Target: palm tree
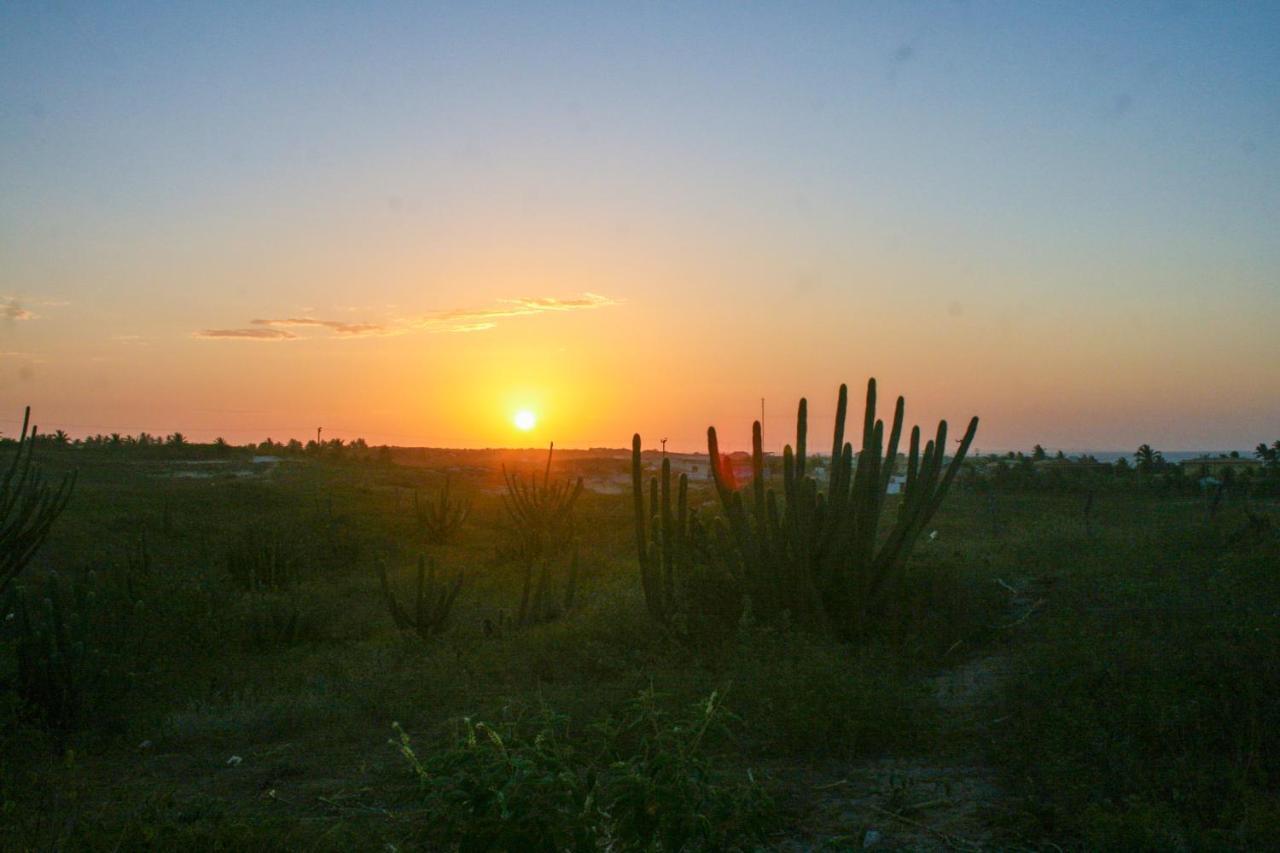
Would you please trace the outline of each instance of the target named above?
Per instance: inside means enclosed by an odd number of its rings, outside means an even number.
[[[1036,444],[1033,449],[1032,458],[1036,461],[1040,461],[1047,458],[1047,454],[1043,446],[1039,444]]]
[[[62,429],[57,429],[54,433],[52,438],[54,445],[61,447],[65,447],[69,445],[70,441],[69,435]]]
[[[166,444],[171,447],[179,448],[184,447],[187,443],[186,437],[180,432],[174,432],[167,437]]]
[[[1144,443],[1137,450],[1134,455],[1137,469],[1144,473],[1150,473],[1165,462],[1161,452],[1152,448],[1149,444]]]

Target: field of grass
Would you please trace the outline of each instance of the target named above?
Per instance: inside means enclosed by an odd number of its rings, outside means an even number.
[[[7,849],[433,849],[452,842],[464,849],[627,849],[639,837],[657,849],[985,849],[1255,849],[1280,839],[1280,549],[1274,528],[1248,531],[1243,506],[1230,501],[1210,518],[1202,500],[1123,489],[1099,495],[1087,530],[1076,495],[980,495],[953,489],[865,639],[844,643],[778,624],[661,627],[647,616],[639,581],[630,495],[585,493],[575,509],[580,571],[574,608],[540,625],[510,626],[521,593],[493,454],[452,474],[451,487],[473,504],[457,542],[427,546],[412,516],[412,489],[433,495],[445,473],[422,465],[292,460],[243,478],[209,465],[211,476],[175,477],[172,462],[95,450],[44,453],[46,469],[78,468],[77,492],[26,576],[94,577],[99,613],[91,636],[101,662],[85,672],[74,722],[59,726],[33,717],[6,688],[0,760],[0,847]],[[444,576],[466,575],[445,631],[428,641],[396,629],[384,600],[377,567],[385,566],[396,594],[408,598],[418,555],[432,555]],[[264,543],[300,580],[287,591],[247,591],[236,575]],[[0,681],[15,679],[7,632]]]

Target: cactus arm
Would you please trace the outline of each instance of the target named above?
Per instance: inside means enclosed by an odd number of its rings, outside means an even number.
[[[806,465],[807,425],[807,399],[802,397],[798,405],[796,433],[795,458],[795,472],[797,477],[804,476]]]

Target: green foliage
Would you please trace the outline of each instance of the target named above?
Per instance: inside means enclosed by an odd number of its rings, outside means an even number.
[[[42,726],[62,733],[91,726],[110,727],[120,723],[121,703],[138,674],[138,663],[145,649],[154,649],[154,639],[164,633],[138,593],[134,579],[114,568],[102,573],[69,574],[49,573],[38,582],[17,587],[14,611],[8,625],[16,666],[13,681],[19,716]]]
[[[725,518],[707,530],[688,512],[682,483],[672,512],[668,469],[665,460],[661,485],[651,480],[649,512],[645,513],[638,435],[633,440],[633,502],[643,585],[650,613],[669,620],[680,575],[701,561],[733,587],[732,599],[748,598],[756,615],[771,619],[788,612],[797,621],[844,637],[859,634],[870,611],[881,604],[889,582],[899,571],[957,475],[976,432],[978,420],[973,417],[950,463],[946,464],[947,424],[940,421],[935,438],[920,447],[920,428],[913,428],[896,520],[882,538],[881,525],[903,425],[904,400],[899,396],[886,443],[884,422],[876,418],[876,386],[874,378],[868,384],[861,449],[856,464],[852,445],[844,441],[848,388],[840,387],[829,475],[825,491],[811,471],[807,453],[807,401],[799,401],[795,450],[789,445],[784,449],[781,498],[767,483],[760,422],[753,427],[753,479],[748,497],[723,470],[715,427],[708,429],[710,470]]]
[[[727,850],[758,844],[771,827],[772,804],[748,772],[746,781],[734,781],[716,766],[706,751],[707,740],[722,731],[729,720],[716,693],[687,715],[676,717],[664,711],[650,690],[631,703],[622,718],[604,720],[589,733],[573,737],[567,718],[543,708],[529,724],[491,725],[464,719],[452,746],[420,759],[406,733],[397,724],[397,746],[421,784],[429,843],[465,851]]]
[[[426,544],[431,545],[443,545],[452,542],[469,516],[471,507],[468,500],[451,498],[451,477],[446,477],[444,486],[437,494],[434,500],[427,502],[420,501],[418,490],[414,489],[414,518]]]
[[[1164,466],[1165,462],[1162,452],[1154,449],[1148,444],[1144,443],[1138,447],[1134,454],[1135,466],[1140,473],[1148,475],[1153,473],[1158,469]]]
[[[1275,786],[1280,776],[1280,627],[1275,617],[1280,581],[1275,572],[1280,550],[1274,538],[1245,549],[1222,550],[1217,537],[1161,528],[1161,548],[1135,550],[1112,543],[1107,554],[1077,553],[1074,573],[1060,582],[1059,606],[1036,627],[1017,651],[1015,676],[1009,681],[994,751],[1035,822],[1031,831],[1059,839],[1078,838],[1088,849],[1255,849],[1272,844],[1280,805]]]
[[[248,648],[256,651],[291,646],[297,643],[303,635],[305,628],[297,591],[285,592],[248,592],[239,603],[244,627],[244,640]]]
[[[723,708],[723,696],[716,691],[681,716],[665,711],[651,687],[632,701],[622,718],[600,725],[607,741],[610,765],[599,775],[601,792],[599,798],[611,820],[610,834],[623,849],[683,851],[733,849],[762,841],[771,827],[773,804],[748,769],[745,781],[733,782],[712,760],[706,749],[712,739],[729,737],[731,724],[737,721]]]
[[[28,431],[30,407],[24,413],[23,425],[12,458],[0,478],[0,606],[4,605],[15,579],[28,564],[47,537],[53,523],[66,507],[75,484],[75,474],[67,474],[55,488],[45,481],[40,471],[32,462],[37,432],[35,426]]]
[[[25,588],[18,588],[16,614],[17,694],[22,714],[52,729],[70,729],[80,722],[85,709],[88,683],[100,674],[103,666],[93,629],[93,615],[98,603],[96,578],[91,574],[86,579],[65,581],[54,572],[45,577],[42,591],[37,593]]]
[[[388,609],[397,627],[401,630],[412,630],[425,640],[437,635],[443,630],[455,600],[463,584],[464,576],[461,570],[452,584],[436,581],[436,562],[421,555],[417,563],[416,590],[411,610],[400,605],[391,587],[384,562],[379,564],[380,582]]]

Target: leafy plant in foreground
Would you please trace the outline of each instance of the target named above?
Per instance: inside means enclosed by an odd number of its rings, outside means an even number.
[[[572,736],[567,718],[544,708],[529,725],[491,725],[464,718],[455,741],[444,750],[420,758],[407,734],[397,725],[398,738],[392,741],[412,767],[423,793],[429,842],[462,850],[594,851],[599,850],[721,850],[757,846],[771,827],[773,804],[749,773],[739,782],[718,768],[706,751],[707,739],[729,721],[717,693],[684,716],[666,714],[650,689],[631,703],[622,717],[590,727],[591,735]]]

